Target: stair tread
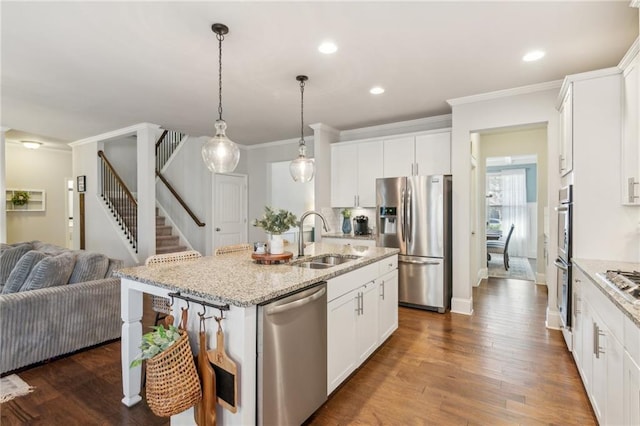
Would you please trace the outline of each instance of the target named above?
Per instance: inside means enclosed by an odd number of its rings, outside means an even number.
[[[188,250],[186,246],[182,246],[176,245],[175,246],[171,246],[159,247],[156,248],[156,254],[162,254],[178,252],[184,251]]]

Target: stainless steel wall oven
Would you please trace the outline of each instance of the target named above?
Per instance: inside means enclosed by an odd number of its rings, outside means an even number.
[[[571,330],[571,298],[572,290],[571,286],[572,278],[571,269],[572,247],[572,225],[573,203],[573,196],[572,185],[559,189],[559,204],[556,208],[558,216],[558,234],[557,238],[558,248],[558,256],[554,263],[557,269],[557,305],[559,310],[563,328]]]

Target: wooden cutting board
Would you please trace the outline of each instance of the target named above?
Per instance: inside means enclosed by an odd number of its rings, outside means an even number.
[[[202,388],[202,399],[195,407],[194,416],[198,426],[216,426],[216,379],[214,370],[208,359],[206,344],[206,331],[204,327],[204,319],[201,315],[201,321],[199,337],[198,370]]]
[[[226,354],[224,347],[224,334],[218,321],[217,342],[216,349],[207,351],[208,358],[214,369],[216,378],[216,390],[217,400],[220,405],[233,413],[237,413],[237,384],[238,380],[237,367],[236,363]]]

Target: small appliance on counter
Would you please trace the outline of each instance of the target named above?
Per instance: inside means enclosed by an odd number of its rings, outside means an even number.
[[[360,215],[353,218],[354,226],[354,235],[369,235],[370,233],[368,225],[368,217],[363,215]]]

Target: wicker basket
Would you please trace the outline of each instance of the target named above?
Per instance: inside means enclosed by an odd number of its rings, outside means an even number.
[[[152,412],[158,416],[167,417],[177,414],[197,404],[202,397],[200,381],[198,376],[189,342],[188,335],[185,331],[180,330],[181,338],[163,352],[146,361],[146,396],[147,402]]]

